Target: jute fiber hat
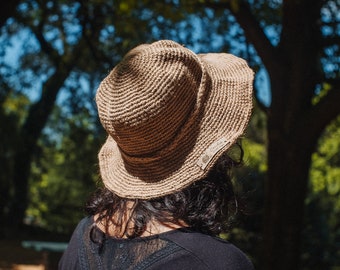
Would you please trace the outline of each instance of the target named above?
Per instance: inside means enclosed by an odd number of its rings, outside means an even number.
[[[176,192],[207,175],[214,163],[244,132],[252,112],[252,94],[253,72],[244,60],[230,54],[222,53],[197,54],[173,41],[163,40],[148,45],[144,44],[132,49],[101,83],[96,94],[96,100],[101,123],[108,133],[108,137],[99,154],[99,164],[101,176],[105,186],[120,197],[148,199],[162,196]]]

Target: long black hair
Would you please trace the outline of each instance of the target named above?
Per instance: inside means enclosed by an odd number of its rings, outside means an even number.
[[[103,186],[97,190],[86,204],[86,212],[90,215],[97,215],[96,223],[104,224],[107,234],[109,231],[109,227],[113,225],[118,232],[120,237],[134,238],[142,235],[146,230],[149,223],[154,220],[163,223],[182,225],[183,222],[193,230],[214,236],[226,231],[230,228],[231,222],[237,211],[237,199],[233,187],[231,173],[231,169],[242,164],[243,154],[242,148],[239,144],[240,152],[240,156],[236,161],[226,154],[223,154],[215,164],[206,177],[193,183],[189,186],[175,193],[161,197],[147,200],[141,199],[133,199],[121,198]]]

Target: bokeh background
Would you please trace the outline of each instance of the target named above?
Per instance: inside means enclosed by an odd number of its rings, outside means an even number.
[[[94,97],[98,84],[128,50],[141,43],[147,43],[160,39],[173,39],[198,53],[213,52],[229,52],[246,59],[255,72],[254,114],[242,143],[245,150],[245,166],[236,172],[235,186],[240,195],[245,198],[247,214],[239,217],[232,232],[222,235],[247,252],[257,269],[272,270],[323,269],[340,270],[340,66],[340,0],[168,0],[162,1],[134,0],[61,0],[57,1],[37,0],[1,1],[0,20],[0,269],[12,269],[13,264],[39,262],[41,254],[22,247],[23,240],[67,241],[78,221],[84,216],[83,205],[98,183],[97,153],[106,136],[98,121]]]

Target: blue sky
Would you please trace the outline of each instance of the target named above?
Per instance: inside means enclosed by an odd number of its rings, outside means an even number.
[[[19,35],[13,36],[11,40],[11,47],[7,47],[4,58],[5,63],[16,69],[18,64],[19,59],[22,52],[22,47],[28,45],[33,48],[38,45],[35,40],[32,36],[28,31],[21,31]],[[269,106],[271,101],[270,90],[270,83],[268,75],[265,69],[261,68],[256,74],[255,85],[258,92],[258,97],[264,105]],[[25,93],[29,96],[31,100],[35,100],[41,95],[39,88],[36,83],[34,89],[25,89]],[[39,77],[37,78],[40,85],[47,78],[46,74],[35,74],[35,78]],[[62,104],[67,96],[65,92],[61,91],[58,97],[58,104]],[[85,77],[81,81],[82,88],[85,91],[91,91]],[[200,48],[198,43],[196,48],[191,48],[198,53]]]

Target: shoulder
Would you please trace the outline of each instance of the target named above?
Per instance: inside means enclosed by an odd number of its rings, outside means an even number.
[[[181,231],[169,235],[167,238],[183,248],[192,256],[193,256],[200,260],[203,264],[207,265],[209,269],[222,269],[245,270],[250,270],[254,269],[252,264],[248,257],[239,249],[235,246],[229,242],[216,237],[214,237],[200,233],[187,231]]]
[[[81,269],[79,262],[79,259],[78,254],[81,248],[82,236],[86,235],[86,231],[90,228],[93,223],[93,218],[89,217],[86,217],[81,220],[78,224],[73,233],[69,242],[68,246],[64,252],[59,262],[59,264],[58,269],[63,270],[63,269],[68,270],[76,270]]]

